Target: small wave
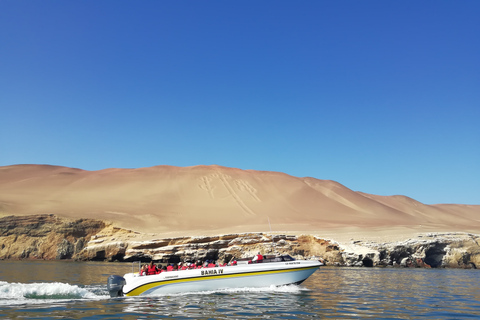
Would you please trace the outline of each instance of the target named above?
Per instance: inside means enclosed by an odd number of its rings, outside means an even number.
[[[13,298],[17,301],[24,301],[27,299],[37,299],[41,300],[50,299],[56,300],[73,299],[93,299],[102,297],[84,288],[78,286],[65,283],[56,282],[50,283],[16,283],[0,282],[0,300],[7,299],[3,301],[5,304],[9,304]]]

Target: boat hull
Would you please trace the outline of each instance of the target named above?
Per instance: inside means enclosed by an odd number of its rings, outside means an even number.
[[[317,270],[321,263],[317,261],[295,261],[291,262],[263,263],[244,265],[190,270],[166,272],[157,275],[145,276],[139,276],[135,274],[125,274],[125,284],[122,290],[124,295],[128,296],[147,295],[155,295],[175,293],[218,290],[232,288],[281,286],[285,285],[301,283]]]

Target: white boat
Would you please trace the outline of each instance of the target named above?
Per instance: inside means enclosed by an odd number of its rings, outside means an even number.
[[[323,264],[315,260],[296,260],[289,256],[281,256],[269,259],[265,259],[260,263],[248,263],[239,261],[239,265],[164,272],[153,275],[142,276],[137,273],[128,273],[123,276],[112,275],[108,278],[107,287],[111,297],[125,296],[154,295],[187,292],[208,291],[232,288],[280,286],[294,284],[300,284],[316,271]]]

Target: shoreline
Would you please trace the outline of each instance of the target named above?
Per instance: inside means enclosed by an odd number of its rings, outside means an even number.
[[[17,260],[25,259],[40,260],[122,261],[139,261],[176,262],[203,259],[224,261],[233,258],[248,258],[259,252],[265,255],[274,254],[288,254],[297,259],[322,259],[326,265],[367,267],[380,266],[475,268],[480,265],[480,234],[474,230],[459,230],[434,227],[411,228],[402,226],[390,227],[373,227],[367,228],[353,227],[329,228],[295,231],[301,225],[291,226],[290,231],[264,231],[264,226],[241,226],[229,229],[176,231],[159,233],[141,233],[137,231],[119,228],[117,224],[101,220],[81,219],[73,220],[50,215],[10,216],[0,218],[0,259]]]

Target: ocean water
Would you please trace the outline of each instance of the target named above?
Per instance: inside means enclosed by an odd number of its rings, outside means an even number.
[[[7,319],[365,319],[480,319],[480,270],[438,269],[348,268],[322,267],[300,286],[249,288],[148,297],[109,298],[106,286],[107,275],[131,272],[132,264],[56,261],[52,262],[44,261],[0,261],[0,319]]]

